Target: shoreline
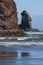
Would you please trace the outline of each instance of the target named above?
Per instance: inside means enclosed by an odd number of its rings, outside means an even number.
[[[43,42],[19,42],[15,41],[17,42],[0,42],[0,46],[1,46],[4,47],[2,46],[7,47],[17,46],[24,47],[43,47]]]

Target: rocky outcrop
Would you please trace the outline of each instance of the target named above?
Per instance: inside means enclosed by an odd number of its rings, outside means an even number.
[[[21,14],[22,17],[21,24],[19,24],[19,28],[24,30],[25,31],[30,31],[39,32],[39,29],[36,29],[32,28],[32,21],[31,23],[32,20],[30,16],[27,11],[24,10]]]
[[[17,10],[15,2],[12,1],[14,0],[0,0],[0,36],[24,36],[21,34],[25,34],[22,32],[21,31],[18,26],[17,21],[18,21],[17,14]]]
[[[23,11],[21,14],[22,18],[20,26],[19,24],[20,29],[27,30],[31,30],[32,28],[32,23],[31,22],[32,20],[30,16],[27,12],[28,11]]]
[[[17,37],[28,36],[20,29],[14,29],[10,30],[0,30],[0,37]]]
[[[30,31],[35,32],[40,32],[40,30],[36,28],[37,29],[33,29]]]
[[[18,28],[17,23],[17,10],[15,2],[12,1],[14,0],[1,0],[0,3],[0,29],[7,29]]]

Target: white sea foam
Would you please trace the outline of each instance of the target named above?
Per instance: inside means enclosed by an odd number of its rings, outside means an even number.
[[[4,46],[2,45],[7,46],[18,45],[26,46],[26,45],[30,46],[31,45],[42,45],[43,47],[43,42],[0,42],[0,46]]]
[[[42,45],[43,47],[43,32],[25,32],[30,35],[26,37],[0,37],[0,47],[2,45],[6,46],[19,45],[28,45],[26,46],[33,45]],[[4,43],[4,41],[5,41],[5,42]]]

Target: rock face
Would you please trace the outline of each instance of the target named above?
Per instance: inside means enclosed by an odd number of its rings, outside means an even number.
[[[32,19],[31,18],[27,12],[28,11],[24,11],[21,13],[22,17],[21,24],[19,25],[20,29],[27,30],[31,30],[32,28],[32,22],[31,24]]]
[[[15,2],[12,1],[14,0],[1,0],[0,3],[0,29],[8,29],[17,28],[17,11]]]
[[[17,10],[15,2],[12,1],[14,0],[0,0],[0,36],[23,36],[21,35],[25,33],[21,33],[21,31],[18,26],[17,21],[18,21],[17,14]]]

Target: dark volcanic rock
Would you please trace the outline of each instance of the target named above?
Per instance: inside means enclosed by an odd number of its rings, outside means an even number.
[[[14,0],[0,0],[0,36],[24,36],[22,34],[25,34],[23,32],[21,33],[21,31],[18,26],[17,21],[18,21],[17,14],[17,10],[15,2],[12,1]]]
[[[22,15],[21,25],[20,23],[19,27],[24,30],[28,30],[32,29],[32,23],[31,22],[32,20],[30,16],[27,12],[28,11],[24,11],[20,14]]]

